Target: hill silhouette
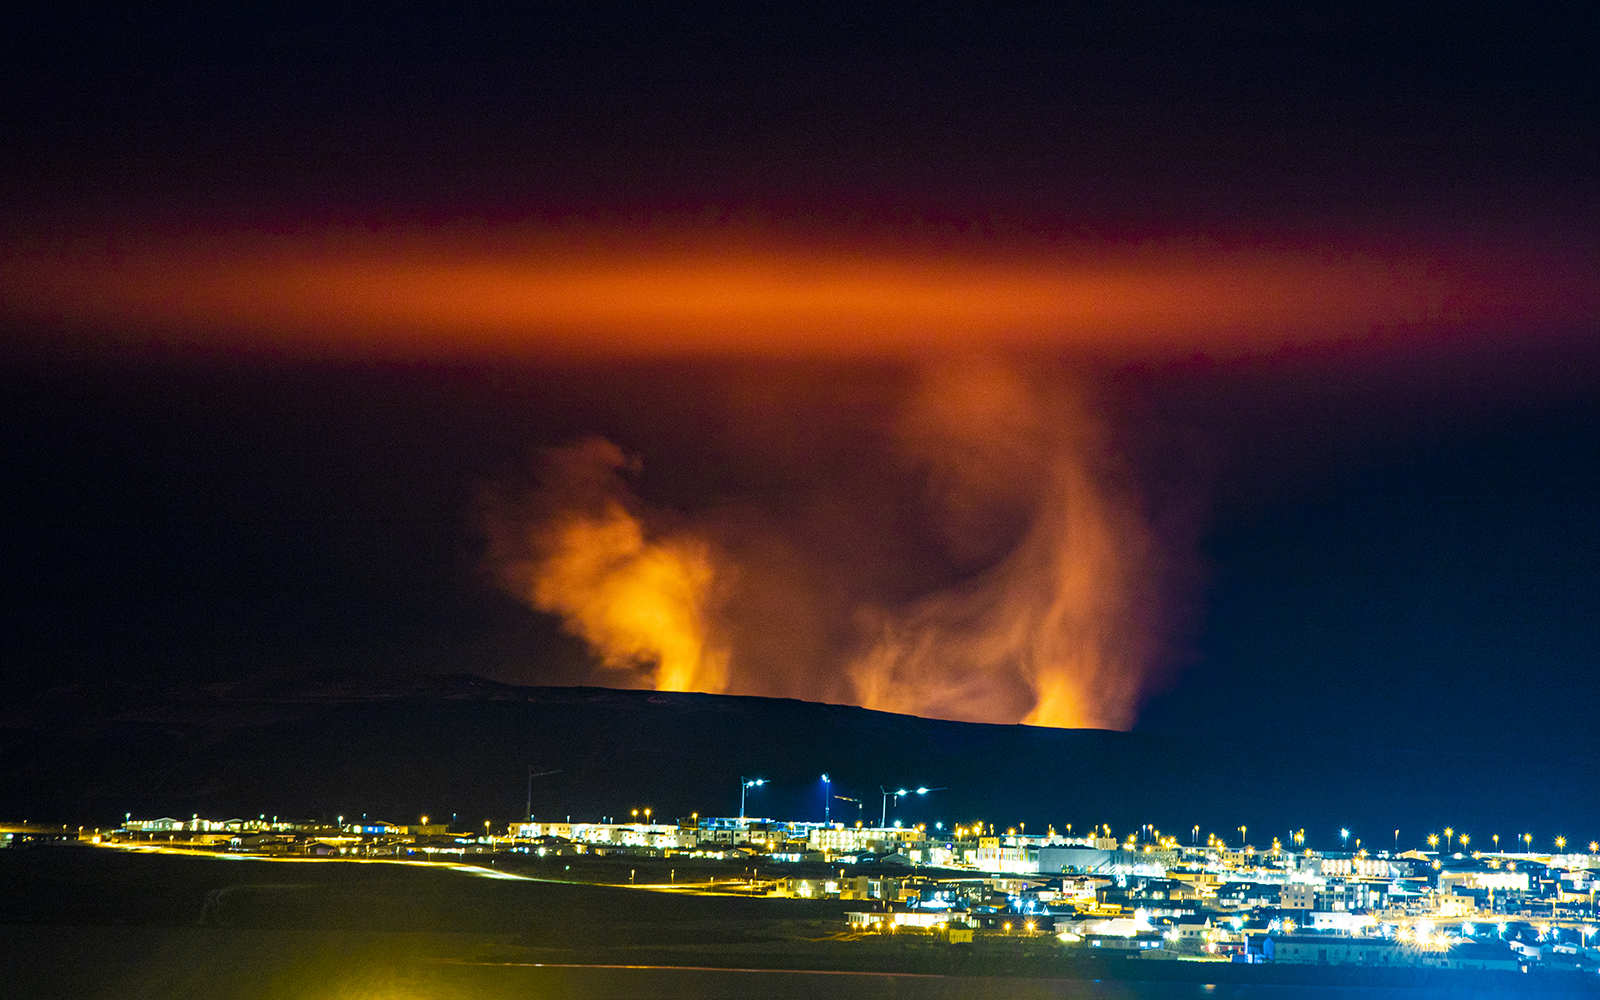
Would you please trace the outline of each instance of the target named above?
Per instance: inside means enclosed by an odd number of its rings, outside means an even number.
[[[1146,734],[949,722],[792,700],[596,688],[519,687],[465,675],[387,675],[323,672],[205,686],[83,685],[58,689],[12,705],[0,715],[0,818],[99,825],[134,816],[333,818],[342,815],[411,823],[424,814],[470,829],[513,821],[531,805],[535,817],[596,820],[650,807],[655,818],[738,814],[740,777],[767,779],[747,794],[748,815],[810,820],[824,818],[823,772],[833,780],[831,810],[834,821],[876,823],[885,803],[880,788],[925,786],[934,790],[888,804],[890,822],[1025,824],[1031,832],[1108,823],[1121,834],[1148,822],[1186,842],[1196,826],[1237,842],[1241,824],[1254,845],[1305,827],[1309,845],[1337,848],[1341,826],[1372,849],[1417,846],[1430,830],[1452,825],[1484,844],[1497,831],[1506,843],[1530,830],[1543,842],[1561,831],[1576,845],[1600,834],[1600,817],[1581,767],[1544,759],[1372,747],[1179,740]]]

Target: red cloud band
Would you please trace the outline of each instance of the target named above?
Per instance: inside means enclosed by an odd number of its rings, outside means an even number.
[[[770,241],[678,241],[666,247],[612,238],[606,250],[534,240],[485,250],[460,239],[342,235],[223,237],[74,254],[13,251],[0,264],[0,306],[16,320],[55,320],[69,327],[196,331],[219,346],[268,346],[297,352],[369,355],[463,353],[601,356],[669,354],[817,355],[914,355],[951,348],[1056,346],[1117,353],[1234,352],[1370,334],[1374,329],[1528,327],[1595,313],[1595,264],[1576,258],[1527,259],[1506,251],[1483,254],[1319,252],[1256,248],[1226,251],[1167,244],[1130,250],[1036,250],[1029,252],[880,251]]]

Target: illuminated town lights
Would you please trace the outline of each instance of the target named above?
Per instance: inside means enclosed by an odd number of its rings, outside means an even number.
[[[1566,846],[1567,841],[1564,836],[1557,836],[1554,842],[1558,850],[1564,850]]]
[[[1439,842],[1439,836],[1436,834],[1430,834],[1427,839],[1427,841],[1430,847],[1437,847]]]

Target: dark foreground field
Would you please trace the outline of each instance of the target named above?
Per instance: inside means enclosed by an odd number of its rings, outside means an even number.
[[[1439,991],[1458,996],[1522,991],[1590,993],[1598,984],[1567,977],[1390,972],[1356,979],[1337,970],[1074,958],[1051,939],[982,938],[969,948],[919,936],[852,938],[844,933],[844,903],[662,892],[617,885],[493,878],[445,867],[352,862],[285,862],[124,853],[76,846],[0,850],[0,997],[220,998],[625,997],[1026,997],[1145,998],[1238,996],[1256,1000],[1303,1000],[1312,996],[1415,997]],[[627,862],[612,867],[571,871],[559,863],[521,867],[528,876],[628,879]],[[729,873],[679,867],[672,871],[680,880]]]

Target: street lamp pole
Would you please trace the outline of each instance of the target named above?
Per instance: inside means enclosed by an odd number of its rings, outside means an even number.
[[[825,773],[820,777],[824,785],[825,825],[831,825],[831,780],[829,774]]]
[[[880,790],[883,794],[882,808],[880,820],[880,829],[886,827],[887,802],[892,795],[897,803],[899,797],[907,796],[913,793],[924,796],[932,791],[946,790],[944,787],[931,788],[926,786],[920,786],[914,789],[901,788],[891,792],[880,785]]]
[[[748,788],[761,786],[765,784],[765,779],[751,779],[741,776],[740,779],[741,793],[740,810],[740,820],[741,826],[746,825],[746,792]]]

